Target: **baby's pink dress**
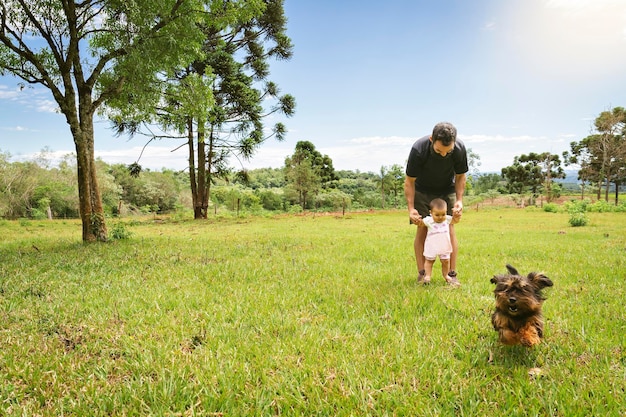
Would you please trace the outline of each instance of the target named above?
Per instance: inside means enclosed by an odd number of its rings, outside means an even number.
[[[449,225],[452,220],[452,216],[447,215],[445,221],[441,223],[436,223],[432,217],[430,216],[423,218],[424,225],[428,228],[424,249],[424,256],[428,259],[434,259],[438,256],[444,255],[445,260],[452,251],[452,246],[449,231]]]

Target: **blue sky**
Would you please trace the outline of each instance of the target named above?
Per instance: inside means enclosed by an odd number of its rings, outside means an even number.
[[[602,111],[626,104],[626,0],[392,0],[381,2],[356,0],[285,0],[289,34],[295,46],[292,60],[272,63],[271,76],[284,93],[294,94],[297,102],[296,115],[283,120],[289,131],[285,142],[268,141],[250,162],[243,162],[245,168],[281,167],[300,139],[312,142],[321,153],[331,156],[335,168],[378,172],[381,166],[404,165],[413,141],[431,132],[433,124],[445,120],[456,124],[460,139],[480,157],[480,171],[497,171],[513,162],[514,156],[532,152],[559,153],[591,133],[594,118]],[[15,160],[29,158],[46,147],[57,155],[74,152],[73,141],[63,116],[54,112],[56,106],[47,90],[37,86],[20,91],[17,78],[0,77],[0,150],[11,154]],[[114,137],[106,121],[96,121],[95,154],[110,163],[132,163],[138,158],[145,140]],[[171,152],[181,143],[163,141],[152,144],[144,151],[140,164],[152,169],[186,167],[186,149]],[[270,126],[278,119],[267,120]]]

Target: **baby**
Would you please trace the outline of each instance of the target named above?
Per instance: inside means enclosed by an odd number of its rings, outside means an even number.
[[[433,265],[438,255],[442,266],[442,273],[445,280],[447,276],[450,266],[450,255],[452,251],[452,245],[450,237],[450,230],[449,225],[458,223],[460,216],[455,213],[454,216],[447,215],[447,203],[442,199],[437,198],[430,202],[430,215],[419,220],[419,223],[427,227],[427,234],[424,247],[425,266],[424,264],[425,273],[423,281],[424,284],[429,284],[431,280]]]

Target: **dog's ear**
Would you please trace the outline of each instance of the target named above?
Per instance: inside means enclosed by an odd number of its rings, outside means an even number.
[[[545,275],[541,272],[532,272],[530,273],[529,273],[527,278],[531,282],[539,289],[540,289],[553,286],[553,282]]]
[[[502,281],[502,277],[500,276],[498,276],[494,275],[493,278],[491,278],[490,282],[493,284],[497,284],[501,279]]]
[[[507,264],[506,267],[510,274],[515,275],[519,275],[519,274],[516,268],[515,268],[509,264]]]

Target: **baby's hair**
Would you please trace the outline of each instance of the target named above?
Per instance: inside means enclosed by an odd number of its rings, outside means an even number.
[[[446,201],[440,198],[436,198],[431,201],[429,206],[431,210],[435,209],[440,210],[447,210],[447,205]]]

